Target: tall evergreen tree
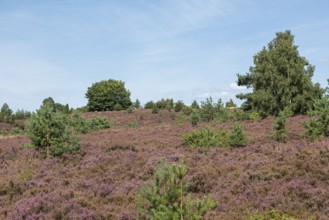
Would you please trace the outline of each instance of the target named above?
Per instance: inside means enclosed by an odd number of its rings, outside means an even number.
[[[238,94],[236,98],[247,99],[243,106],[246,109],[251,109],[257,111],[261,116],[276,115],[286,107],[290,108],[294,114],[301,113],[305,113],[312,108],[313,100],[321,98],[323,91],[318,83],[314,85],[311,79],[315,69],[314,65],[309,64],[308,59],[299,55],[298,48],[294,43],[294,37],[290,31],[276,33],[276,37],[270,43],[254,56],[254,66],[250,67],[249,72],[244,75],[238,74],[238,85],[253,89],[252,93],[242,94]]]

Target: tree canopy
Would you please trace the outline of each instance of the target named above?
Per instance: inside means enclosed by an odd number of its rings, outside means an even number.
[[[314,84],[311,80],[316,66],[311,65],[305,57],[300,56],[298,50],[298,46],[294,45],[294,37],[290,31],[276,33],[276,37],[270,43],[254,56],[254,66],[250,67],[249,72],[244,75],[238,74],[238,85],[253,89],[252,93],[242,94],[238,94],[237,98],[247,100],[243,105],[243,109],[257,111],[261,116],[276,115],[286,107],[290,108],[294,114],[305,113],[312,108],[313,100],[321,98],[323,91],[318,83]]]
[[[126,89],[123,81],[120,81],[111,79],[109,80],[105,80],[98,82],[92,84],[92,86],[88,88],[86,95],[88,102],[87,106],[89,111],[104,111],[123,110],[127,108],[132,105],[130,98],[130,92]]]

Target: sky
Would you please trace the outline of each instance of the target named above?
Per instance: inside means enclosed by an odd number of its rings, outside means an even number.
[[[57,102],[64,104],[68,103],[72,108],[85,106],[88,100],[84,97],[89,86],[98,81],[112,79],[124,81],[133,101],[139,99],[143,104],[151,100],[156,101],[162,98],[172,98],[176,101],[181,99],[188,105],[194,100],[201,101],[210,96],[216,101],[219,97],[225,102],[231,98],[238,104],[242,102],[234,98],[236,94],[248,91],[236,85],[237,73],[245,74],[253,64],[253,56],[274,39],[277,32],[290,30],[295,37],[295,44],[299,46],[300,55],[306,57],[312,65],[316,66],[313,82],[318,82],[325,88],[329,74],[329,1],[325,0],[208,0],[84,0],[0,0],[0,105],[6,103],[15,111],[21,109],[32,111],[39,108],[44,98],[51,97]]]

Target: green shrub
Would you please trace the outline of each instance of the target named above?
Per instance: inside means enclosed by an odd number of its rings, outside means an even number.
[[[182,163],[174,163],[170,165],[163,161],[160,166],[155,172],[154,180],[139,190],[137,197],[137,205],[138,215],[137,219],[156,219],[160,220],[185,219],[193,220],[200,219],[205,215],[207,211],[216,207],[217,205],[215,201],[208,196],[205,196],[201,199],[192,199],[188,191],[188,185],[185,180],[185,178],[188,172],[188,168]]]
[[[304,124],[305,130],[306,128],[307,133],[306,133],[309,139],[314,140],[322,137],[323,136],[329,136],[329,96],[327,95],[320,99],[315,101],[313,105],[313,110],[309,112],[309,115],[313,117],[310,120]]]
[[[191,108],[194,109],[199,109],[200,107],[197,101],[195,100],[194,100],[191,105]]]
[[[242,127],[240,124],[236,123],[234,126],[233,131],[229,134],[228,138],[228,142],[230,146],[237,147],[241,147],[246,145],[247,143],[247,139]]]
[[[159,109],[157,105],[155,104],[153,104],[152,109],[152,114],[157,114],[159,111]]]
[[[128,122],[127,125],[128,128],[137,128],[138,126],[138,124],[136,120],[135,120]]]
[[[260,214],[255,214],[249,217],[248,220],[281,220],[297,220],[297,218],[287,215],[283,214],[276,210],[269,210],[271,211],[264,212]]]
[[[90,131],[96,131],[110,128],[111,126],[111,125],[108,119],[104,117],[93,117],[87,121],[88,126],[90,129]]]
[[[200,121],[200,113],[199,115],[198,111],[195,110],[191,113],[190,118],[190,119],[192,126],[196,126]]]
[[[185,103],[184,105],[183,101],[180,100],[176,102],[174,108],[175,112],[179,112],[185,107]]]
[[[312,118],[307,121],[303,123],[304,127],[306,131],[306,135],[305,133],[306,138],[307,138],[313,141],[319,139],[321,139],[323,136],[324,125],[319,120],[315,118]]]
[[[213,131],[208,128],[202,128],[202,129],[183,134],[183,137],[184,143],[190,147],[190,148],[207,147],[213,147],[215,146],[224,147],[228,146],[228,139],[227,132],[224,131],[219,129],[220,130]]]
[[[80,133],[84,134],[89,132],[90,130],[90,128],[86,120],[79,111],[75,111],[70,115],[69,120],[69,122],[70,126],[74,127],[75,130],[79,133]]]
[[[285,141],[285,139],[287,135],[288,131],[285,124],[286,124],[286,122],[287,118],[293,115],[293,112],[289,109],[284,109],[284,110],[279,112],[278,116],[276,118],[275,123],[273,129],[274,127],[275,132],[272,136],[275,140],[281,142]]]
[[[259,121],[261,118],[259,114],[260,113],[258,113],[254,111],[253,111],[249,113],[249,120],[254,121]]]
[[[80,146],[75,130],[69,125],[67,115],[61,112],[53,110],[55,109],[49,105],[43,105],[37,112],[33,114],[27,124],[28,135],[32,142],[32,146],[36,149],[40,151],[45,152],[48,158],[52,155],[55,156],[59,156],[65,153],[70,153],[78,151]]]
[[[145,103],[144,108],[145,109],[152,109],[155,104],[153,101],[147,101],[149,102]]]
[[[1,106],[0,115],[0,122],[3,122],[12,124],[14,122],[14,118],[13,111],[9,108],[8,104],[4,103],[2,107]]]
[[[127,113],[128,113],[130,114],[134,112],[135,108],[133,105],[131,106],[127,109]]]
[[[116,103],[113,108],[114,111],[119,111],[123,110],[123,108],[121,104],[117,103]]]
[[[187,116],[191,115],[192,111],[193,111],[192,108],[188,107],[189,106],[184,106],[182,110],[181,110],[183,114]]]
[[[208,122],[214,119],[215,113],[216,113],[216,109],[212,99],[212,97],[210,97],[205,100],[207,101],[202,101],[201,104],[201,108],[200,112],[201,118],[202,120]]]

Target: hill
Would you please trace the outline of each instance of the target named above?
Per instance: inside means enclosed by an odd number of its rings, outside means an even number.
[[[329,138],[320,141],[310,142],[302,137],[304,131],[301,123],[308,118],[304,116],[296,116],[288,119],[288,142],[281,143],[270,140],[268,136],[273,129],[274,118],[270,117],[257,122],[245,121],[241,123],[246,131],[249,143],[245,148],[215,148],[191,149],[183,144],[182,133],[206,126],[213,128],[233,129],[233,122],[218,122],[202,123],[195,127],[191,126],[186,117],[177,113],[162,110],[157,115],[148,110],[138,110],[133,113],[121,112],[108,112],[86,113],[84,117],[105,116],[111,121],[112,128],[105,130],[81,135],[83,155],[66,155],[62,158],[45,159],[35,151],[24,146],[30,142],[28,138],[23,136],[0,138],[0,219],[136,219],[136,201],[134,196],[138,189],[153,177],[154,170],[164,157],[170,162],[176,161],[182,156],[186,158],[189,169],[188,179],[190,190],[195,196],[210,193],[218,203],[218,207],[207,213],[206,219],[245,219],[251,214],[274,209],[302,219],[307,219],[313,216],[317,219],[329,219]]]

